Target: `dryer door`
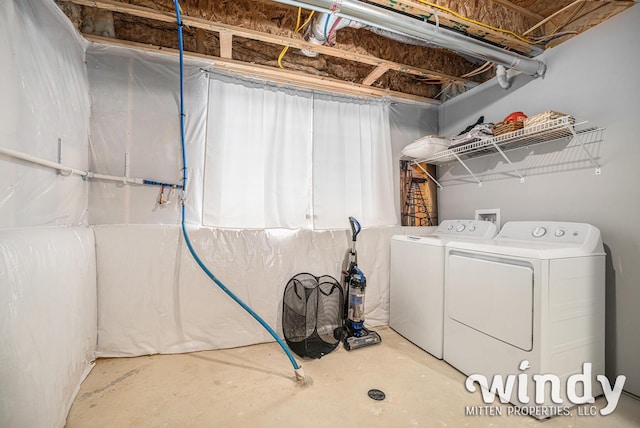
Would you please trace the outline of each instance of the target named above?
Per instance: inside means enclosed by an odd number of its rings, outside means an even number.
[[[485,257],[469,253],[453,251],[449,254],[448,267],[446,274],[446,304],[448,317],[473,329],[525,351],[531,351],[533,344],[533,292],[534,270],[531,264],[524,261]]]

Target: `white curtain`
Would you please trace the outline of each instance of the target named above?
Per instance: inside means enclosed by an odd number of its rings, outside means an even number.
[[[210,83],[209,105],[205,169],[203,222],[207,225],[234,228],[286,228],[293,229],[307,227],[309,220],[310,194],[311,131],[312,127],[312,94],[294,91],[284,91],[273,88],[211,78]]]
[[[314,228],[319,229],[342,228],[348,227],[348,216],[355,216],[363,226],[388,225],[398,224],[394,203],[392,157],[388,113],[387,105],[380,101],[362,101],[350,98],[338,97],[316,96],[314,102],[313,190],[314,210]]]
[[[210,226],[234,228],[289,228],[340,229],[348,227],[348,216],[356,216],[364,226],[389,225],[397,224],[394,202],[391,144],[387,106],[381,101],[364,101],[346,97],[334,97],[278,88],[221,76],[210,78],[204,187],[203,223]]]

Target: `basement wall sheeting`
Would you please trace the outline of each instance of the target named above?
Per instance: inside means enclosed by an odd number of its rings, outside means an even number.
[[[0,155],[0,369],[0,427],[62,427],[78,389],[96,356],[127,356],[234,347],[273,340],[262,328],[205,277],[187,253],[179,229],[179,190],[162,206],[157,206],[158,186],[138,186],[61,176],[55,170]],[[178,111],[178,61],[174,58],[97,46],[87,47],[51,0],[8,0],[0,3],[0,54],[4,60],[4,77],[0,82],[4,102],[0,105],[0,145],[52,161],[58,161],[58,138],[61,142],[61,163],[75,168],[118,176],[125,175],[125,152],[129,162],[129,176],[179,184],[181,166]],[[259,312],[277,331],[281,330],[282,293],[288,279],[299,272],[338,277],[349,243],[348,230],[224,230],[201,227],[202,173],[205,149],[208,80],[199,63],[186,63],[186,126],[189,172],[187,214],[192,241],[207,265],[236,293]],[[426,229],[391,227],[365,228],[358,239],[359,264],[367,276],[366,320],[371,327],[388,324],[388,241],[394,233],[426,233]]]
[[[179,102],[179,71],[177,59],[156,54],[146,54],[122,48],[92,45],[87,49],[87,68],[92,102],[90,143],[90,170],[115,175],[125,175],[125,157],[128,157],[130,176],[168,183],[181,184],[182,164],[180,141]],[[166,189],[167,205],[156,205],[160,188],[155,186],[124,186],[120,183],[94,180],[90,183],[89,202],[89,224],[180,224],[180,189],[171,194],[170,189]],[[187,208],[187,222],[197,224],[202,224],[202,181],[204,158],[208,93],[208,76],[200,70],[210,64],[185,61],[185,129],[188,159]]]
[[[211,282],[194,263],[182,242],[179,227],[172,225],[103,225],[95,227],[99,282],[98,291],[99,330],[97,356],[106,357],[188,352],[210,349],[227,348],[272,341],[267,332]],[[281,333],[282,295],[287,281],[297,273],[308,272],[318,275],[328,274],[339,280],[342,263],[351,238],[346,231],[276,230],[225,230],[205,228],[192,228],[190,236],[202,259],[230,289]],[[358,239],[359,265],[367,275],[367,326],[388,325],[388,275],[389,241],[392,235],[402,233],[404,228],[391,226],[384,228],[364,229]]]
[[[0,82],[0,93],[4,97],[0,106],[0,145],[57,162],[60,142],[62,162],[86,170],[88,163],[88,132],[90,107],[87,76],[84,61],[84,44],[58,8],[52,2],[20,1],[8,1],[0,2],[0,54],[2,58],[2,78]],[[79,225],[86,224],[88,187],[79,177],[63,177],[52,169],[30,165],[0,156],[0,228],[18,227]]]
[[[86,224],[88,186],[79,176],[63,177],[53,170],[0,156],[0,427],[62,427],[81,382],[91,368],[96,344],[97,320],[94,233]],[[3,101],[0,105],[0,145],[55,161],[58,153],[58,138],[62,144],[62,161],[85,170],[88,164],[88,131],[90,110],[83,44],[63,15],[51,1],[0,1],[0,55],[4,69],[0,85]]]
[[[88,221],[95,226],[98,267],[98,356],[128,356],[158,353],[174,353],[248,345],[273,340],[254,320],[212,284],[187,253],[179,232],[179,191],[165,207],[156,205],[158,187],[124,186],[118,183],[91,181]],[[207,104],[216,102],[207,98],[208,76],[199,70],[207,64],[188,62],[186,68],[185,102],[189,173],[187,205],[191,239],[205,263],[225,285],[246,302],[277,330],[281,328],[281,300],[286,282],[297,273],[328,274],[339,280],[343,261],[349,244],[349,232],[345,230],[322,231],[277,229],[257,230],[216,229],[201,226],[202,172],[205,150]],[[86,54],[92,103],[91,134],[91,169],[112,174],[123,174],[125,153],[129,153],[131,176],[177,183],[180,173],[177,91],[178,72],[175,59],[155,54],[143,54],[116,47],[90,46]],[[366,323],[372,326],[388,324],[388,241],[393,234],[417,231],[413,229],[391,226],[364,229],[358,240],[359,262],[367,276]]]
[[[56,227],[0,230],[0,328],[0,427],[59,427],[64,425],[69,410],[81,383],[91,369],[96,345],[97,327],[95,244],[93,230],[85,227]]]

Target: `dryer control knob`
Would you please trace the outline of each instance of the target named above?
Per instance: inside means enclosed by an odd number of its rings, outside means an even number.
[[[532,231],[532,236],[536,238],[537,238],[541,237],[545,235],[547,231],[546,228],[539,226]]]
[[[558,229],[556,230],[554,235],[557,237],[561,237],[565,235],[565,230],[563,229]]]
[[[472,232],[476,230],[476,226],[475,225],[471,225],[473,226],[470,226],[469,231]]]
[[[449,225],[447,229],[450,230],[452,230],[454,226],[453,225]]]
[[[465,230],[466,226],[463,224],[458,224],[460,225],[456,226],[456,230],[457,232],[461,232]]]

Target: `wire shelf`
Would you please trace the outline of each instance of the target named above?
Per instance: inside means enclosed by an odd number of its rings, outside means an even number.
[[[460,163],[476,180],[481,185],[480,181],[465,164],[465,160],[481,156],[498,154],[511,165],[518,176],[524,181],[524,177],[517,170],[505,153],[511,150],[564,139],[576,139],[583,147],[596,169],[596,174],[600,174],[600,167],[582,143],[582,136],[591,134],[597,131],[602,131],[603,128],[589,127],[586,121],[576,123],[575,119],[571,116],[563,116],[549,120],[496,136],[479,137],[474,141],[466,142],[452,145],[446,150],[437,153],[427,158],[413,160],[414,165],[422,163],[441,165],[456,162]],[[440,186],[438,182],[434,180]]]

